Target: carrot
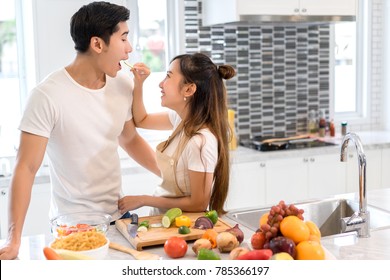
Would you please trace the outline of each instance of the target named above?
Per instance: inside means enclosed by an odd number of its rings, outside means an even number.
[[[256,250],[249,251],[249,252],[239,256],[237,259],[238,260],[266,260],[270,259],[273,254],[273,252],[269,249],[254,249]]]
[[[59,256],[55,250],[49,247],[44,247],[43,250],[44,256],[45,256],[47,260],[61,260],[63,259],[60,255]]]

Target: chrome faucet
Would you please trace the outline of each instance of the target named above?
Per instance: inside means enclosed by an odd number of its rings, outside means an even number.
[[[357,231],[359,237],[370,237],[370,215],[367,209],[366,182],[366,157],[364,153],[363,146],[359,137],[354,133],[347,133],[344,137],[342,141],[341,152],[341,161],[346,163],[347,159],[347,149],[349,141],[352,140],[355,145],[358,157],[359,177],[359,210],[350,217],[342,218],[341,223],[342,232]]]

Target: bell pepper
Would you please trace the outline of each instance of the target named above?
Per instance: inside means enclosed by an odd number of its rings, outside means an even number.
[[[191,225],[191,220],[188,216],[182,215],[180,216],[175,218],[175,225],[178,227],[185,226],[190,227]]]

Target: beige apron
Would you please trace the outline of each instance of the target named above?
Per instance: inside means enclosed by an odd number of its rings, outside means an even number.
[[[157,163],[160,169],[162,180],[161,184],[157,187],[153,196],[172,197],[181,197],[185,196],[185,194],[178,184],[176,178],[176,169],[179,158],[183,151],[189,139],[185,135],[183,131],[183,127],[182,123],[180,123],[168,140],[164,141],[157,145],[156,149],[156,153]],[[172,156],[169,156],[163,152],[175,137],[180,137],[178,145]],[[151,208],[150,215],[157,215],[165,213],[169,209],[157,208]]]

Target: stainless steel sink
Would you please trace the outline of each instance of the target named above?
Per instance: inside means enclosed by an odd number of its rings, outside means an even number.
[[[328,199],[326,200],[322,200],[298,203],[293,203],[299,208],[304,210],[304,215],[305,220],[310,220],[316,223],[320,229],[321,233],[323,237],[341,233],[341,218],[350,217],[354,212],[358,211],[359,203],[348,199]],[[257,230],[259,227],[259,219],[263,214],[268,212],[270,208],[267,208],[240,210],[232,211],[227,213],[227,217],[253,230]],[[390,212],[385,211],[369,205],[367,208],[370,214],[370,229],[373,229],[381,227],[390,226]]]

